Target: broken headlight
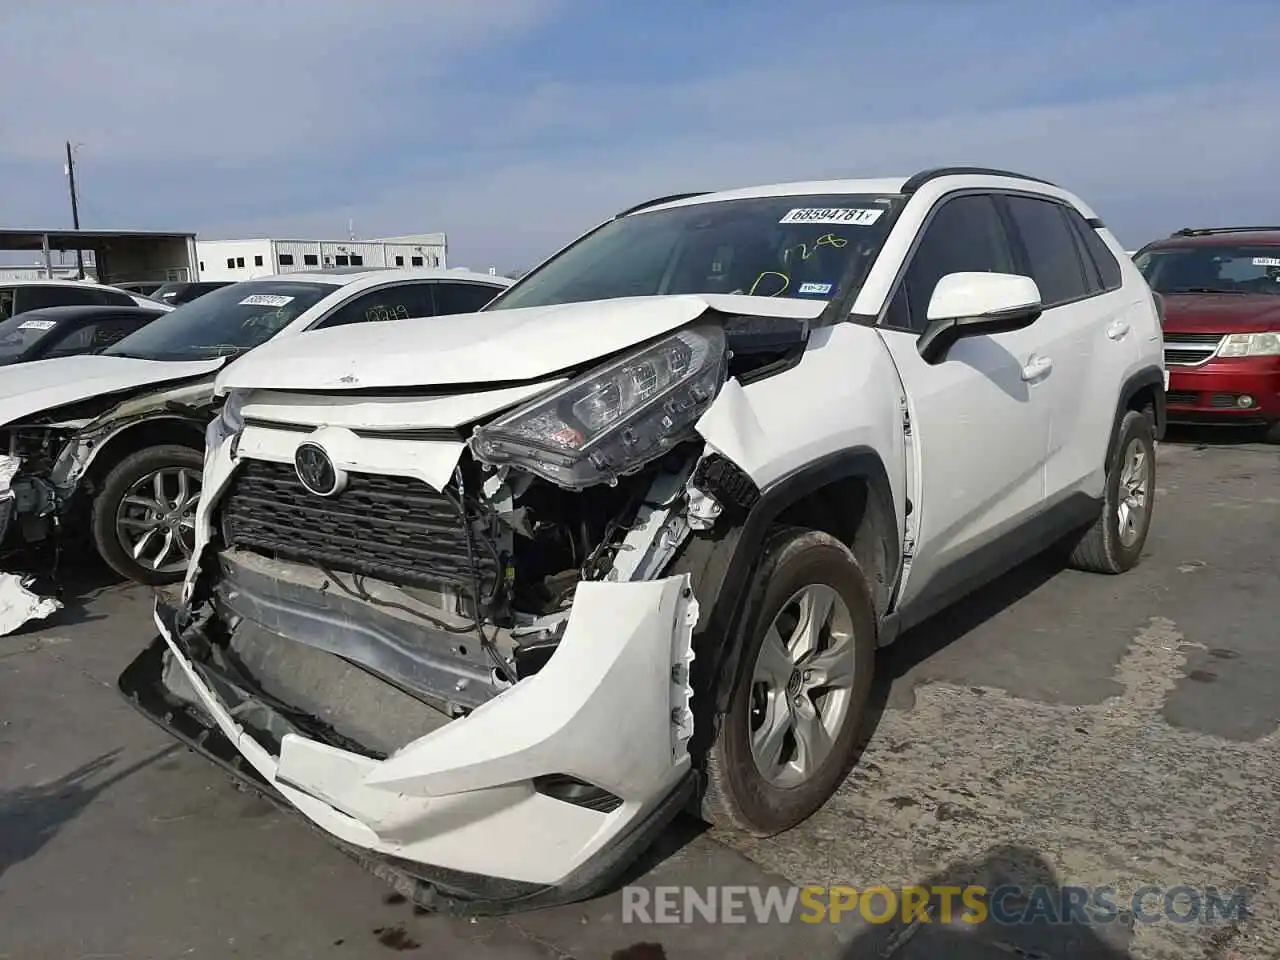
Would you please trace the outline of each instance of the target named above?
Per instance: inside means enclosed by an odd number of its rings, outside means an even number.
[[[574,380],[510,414],[475,430],[469,444],[478,460],[495,466],[511,464],[563,487],[580,489],[604,482],[615,482],[618,476],[634,472],[685,440],[724,382],[727,369],[726,338],[721,326],[707,325],[680,330]]]
[[[237,435],[242,431],[244,426],[243,411],[245,400],[245,392],[232,389],[228,394],[218,415],[209,425],[206,430],[206,445],[209,450],[220,445],[226,438]]]

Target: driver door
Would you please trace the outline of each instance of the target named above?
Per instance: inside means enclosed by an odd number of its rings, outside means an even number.
[[[929,216],[879,329],[905,387],[912,438],[908,454],[915,479],[911,493],[915,543],[912,563],[898,600],[904,606],[928,587],[930,595],[947,592],[983,565],[976,554],[1033,517],[1044,504],[1051,409],[1043,395],[1045,377],[1039,352],[1042,336],[1039,321],[1022,330],[960,339],[941,362],[930,365],[919,354],[916,341],[925,328],[929,300],[940,278],[955,272],[1018,273],[1005,226],[990,195],[968,194],[944,198]]]

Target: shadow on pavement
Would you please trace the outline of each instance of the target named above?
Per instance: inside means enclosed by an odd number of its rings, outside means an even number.
[[[116,762],[119,750],[110,751],[54,780],[33,786],[23,786],[0,793],[0,878],[12,867],[35,855],[67,823],[73,820],[101,793],[147,766],[183,749],[179,743],[157,752],[108,776],[103,777]]]
[[[891,644],[879,651],[874,682],[860,740],[863,750],[878,727],[896,682],[916,667],[968,633],[1030,595],[1066,568],[1062,560],[1048,553],[1027,562],[940,612],[930,619],[904,633]]]
[[[949,917],[941,910],[941,895],[931,895],[926,921],[904,922],[901,908],[889,923],[868,923],[840,956],[840,960],[864,960],[890,956],[898,960],[985,960],[1002,957],[1030,960],[1129,960],[1133,918],[1117,899],[1114,911],[1072,900],[1086,895],[1083,888],[1062,889],[1050,864],[1036,851],[1016,846],[995,847],[979,860],[954,864],[915,884],[933,893],[943,887],[956,891],[970,884],[983,889],[973,897],[972,906],[982,904],[978,911],[971,911],[958,892],[952,894],[953,907]],[[884,912],[877,899],[869,912]],[[980,912],[986,912],[986,918],[976,923]]]

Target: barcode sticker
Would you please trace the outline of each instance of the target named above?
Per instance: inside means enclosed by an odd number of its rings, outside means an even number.
[[[868,226],[877,222],[884,212],[882,209],[848,208],[797,208],[790,211],[778,222],[784,224],[838,224]]]

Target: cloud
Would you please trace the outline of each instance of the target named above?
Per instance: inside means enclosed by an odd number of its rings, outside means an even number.
[[[214,5],[64,3],[53,25],[48,14],[0,12],[0,43],[13,76],[30,76],[44,103],[0,106],[8,136],[0,147],[0,209],[61,223],[65,204],[58,149],[67,135],[84,142],[85,207],[111,225],[190,227],[208,236],[342,234],[350,217],[363,236],[446,230],[454,264],[525,267],[624,206],[663,193],[816,177],[908,174],[927,166],[962,163],[1009,167],[1052,179],[1086,197],[1129,246],[1186,223],[1253,219],[1271,195],[1280,130],[1273,121],[1280,11],[1263,0],[1235,0],[1228,10],[1153,2],[1033,5],[1004,2],[790,3],[604,5],[503,0],[453,5],[380,0],[376,8],[329,1],[256,3],[252,15],[229,18]]]

